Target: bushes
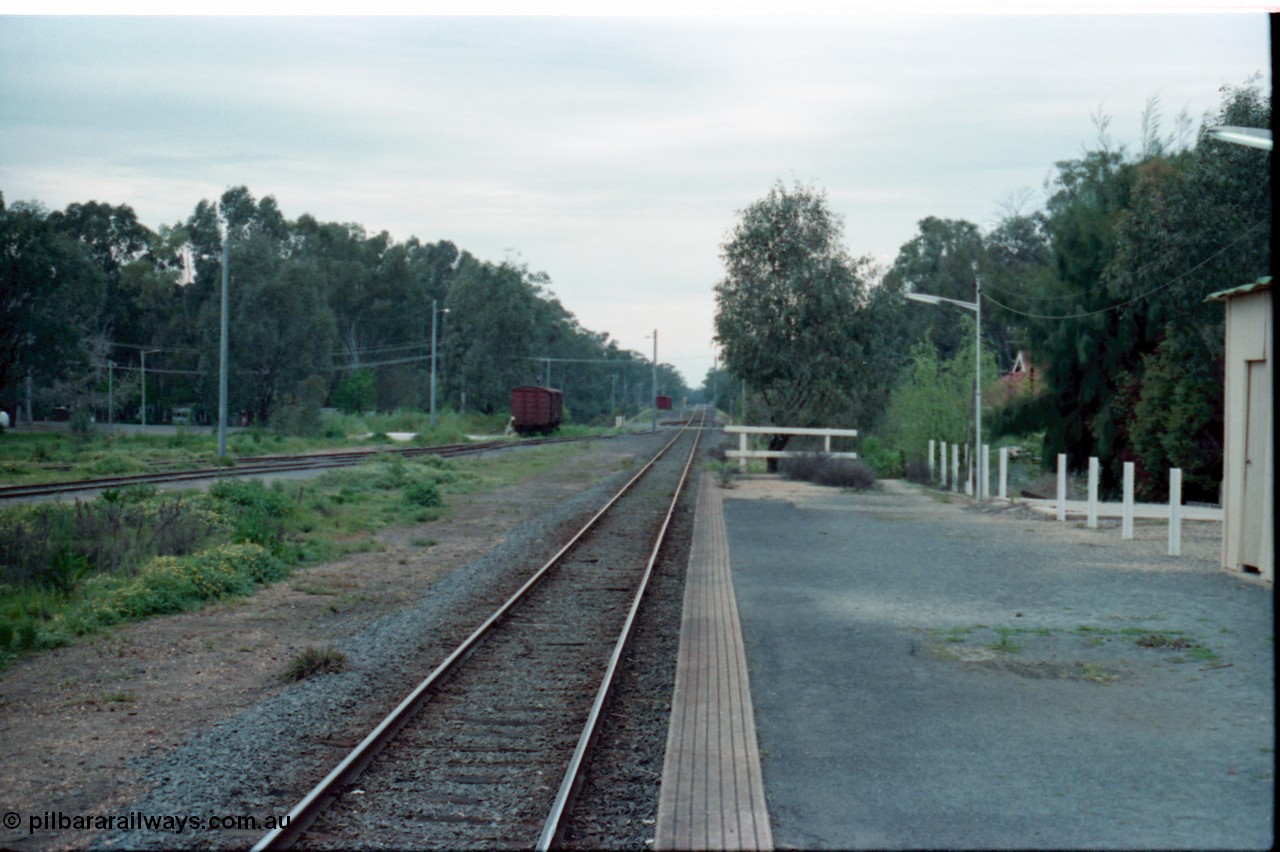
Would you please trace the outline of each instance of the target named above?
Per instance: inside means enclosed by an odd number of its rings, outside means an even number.
[[[48,593],[34,588],[24,593],[6,595],[6,602],[0,612],[0,662],[13,653],[66,644],[70,639],[116,623],[196,609],[206,602],[236,595],[252,594],[256,587],[282,578],[288,574],[287,566],[263,547],[253,544],[226,544],[192,555],[155,557],[130,577],[100,573],[84,580],[66,602],[51,600]]]
[[[61,615],[62,624],[73,635],[79,635],[112,623],[195,609],[209,601],[231,596],[252,594],[257,585],[272,582],[287,575],[288,570],[283,562],[261,546],[253,544],[228,544],[186,557],[158,557],[140,569],[136,576],[127,580],[100,574],[86,582],[82,593]]]
[[[0,512],[0,583],[47,585],[70,591],[78,575],[88,570],[111,573],[131,573],[154,555],[185,555],[226,534],[227,524],[215,514],[179,497],[156,497],[153,492],[108,491],[101,500],[89,502],[53,503],[7,508]]]
[[[780,460],[780,471],[787,479],[807,481],[821,485],[847,488],[855,490],[868,490],[876,485],[876,473],[870,466],[858,459],[831,458],[822,454],[808,454]]]

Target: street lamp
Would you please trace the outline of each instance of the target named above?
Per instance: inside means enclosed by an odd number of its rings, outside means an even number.
[[[437,300],[433,299],[432,306],[431,368],[430,385],[430,428],[434,431],[437,425],[436,402],[437,349],[437,323],[439,314],[448,313],[450,309],[439,309]]]
[[[908,292],[904,294],[907,299],[934,305],[945,303],[951,304],[975,312],[975,447],[973,456],[974,466],[974,493],[979,502],[985,497],[982,492],[981,477],[977,473],[982,446],[981,423],[982,402],[981,395],[981,284],[980,277],[975,273],[975,302],[969,302],[926,294]]]
[[[1268,129],[1221,125],[1208,128],[1207,135],[1212,138],[1254,148],[1271,151],[1273,147],[1272,132]]]

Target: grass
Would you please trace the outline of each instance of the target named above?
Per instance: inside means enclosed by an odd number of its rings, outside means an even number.
[[[292,660],[281,674],[281,680],[286,683],[293,683],[319,675],[344,671],[347,667],[347,656],[333,646],[329,645],[324,647],[308,646]]]

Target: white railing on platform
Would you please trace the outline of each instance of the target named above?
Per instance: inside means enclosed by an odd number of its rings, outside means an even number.
[[[726,426],[724,432],[739,434],[739,449],[726,451],[726,457],[738,459],[740,468],[744,473],[749,459],[791,458],[801,456],[812,455],[812,452],[779,450],[752,450],[748,448],[749,435],[778,435],[824,437],[823,455],[832,458],[858,458],[857,452],[831,452],[831,437],[858,437],[858,429],[828,429],[801,427],[788,427]]]

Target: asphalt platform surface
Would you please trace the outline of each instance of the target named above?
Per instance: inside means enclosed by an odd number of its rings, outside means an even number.
[[[900,484],[865,495],[772,480],[747,480],[724,492],[732,572],[743,630],[767,800],[776,848],[1272,848],[1275,757],[1273,588],[1217,569],[1221,524],[1186,525],[1183,557],[1168,557],[1165,524],[1138,525],[1138,540],[1123,542],[1114,524],[1095,530],[1033,516],[1029,509],[980,510]]]

